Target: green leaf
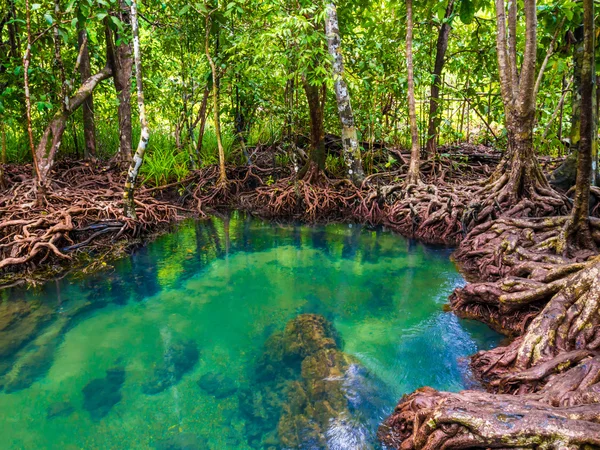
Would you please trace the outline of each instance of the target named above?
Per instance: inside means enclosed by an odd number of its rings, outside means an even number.
[[[44,18],[49,25],[52,25],[54,21],[52,15],[48,12],[44,14]]]
[[[104,12],[102,13],[98,13],[97,15],[97,19],[99,20],[103,20],[108,14]]]
[[[41,4],[37,3],[33,3],[31,7],[31,11],[35,11],[41,8]]]
[[[475,14],[475,10],[474,5],[472,0],[462,0],[461,2],[459,16],[461,20],[464,24],[468,24],[472,23]]]
[[[180,16],[182,16],[187,13],[190,9],[190,4],[186,5],[182,8],[180,10],[178,14]]]

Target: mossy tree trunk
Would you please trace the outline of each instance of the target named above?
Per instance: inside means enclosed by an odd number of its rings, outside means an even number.
[[[565,191],[575,185],[577,174],[577,164],[580,135],[581,101],[582,100],[581,91],[582,86],[581,82],[584,47],[584,34],[583,25],[576,28],[574,32],[569,32],[567,36],[573,48],[573,81],[571,89],[571,125],[569,135],[568,146],[569,154],[565,160],[549,177],[551,184]]]
[[[584,0],[584,28],[583,51],[581,73],[581,103],[579,124],[580,128],[577,151],[578,159],[574,203],[572,214],[566,225],[559,242],[558,252],[569,252],[569,247],[597,250],[589,222],[590,187],[595,180],[597,149],[597,139],[595,109],[596,84],[595,65],[595,43],[594,6],[592,0]]]

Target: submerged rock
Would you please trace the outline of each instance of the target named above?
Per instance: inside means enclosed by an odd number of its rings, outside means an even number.
[[[200,388],[208,394],[213,396],[218,399],[221,399],[229,397],[237,392],[237,387],[234,380],[218,372],[210,372],[201,376],[197,383]]]
[[[358,368],[357,362],[340,350],[336,332],[332,325],[322,316],[311,314],[303,314],[288,323],[283,333],[275,333],[266,341],[264,355],[259,359],[254,375],[255,387],[239,392],[240,408],[246,419],[246,434],[250,445],[255,448],[291,448],[314,449],[327,448],[336,449],[349,448],[360,450],[373,448],[374,434],[364,426],[370,421],[356,415],[364,403],[360,394],[356,392],[366,370]]]
[[[66,401],[67,402],[56,402],[50,405],[47,411],[47,418],[50,419],[61,417],[66,417],[72,414],[75,410],[74,406],[70,402]]]
[[[92,420],[99,420],[106,416],[110,411],[122,398],[121,388],[124,383],[126,374],[124,369],[120,367],[116,367],[107,370],[106,377],[102,378],[94,379],[87,384],[82,390],[84,397],[83,407],[89,412]]]
[[[54,316],[50,308],[46,305],[36,301],[11,300],[0,302],[0,377],[8,372],[11,368],[17,352],[36,337],[45,326],[53,320]]]
[[[196,342],[191,340],[176,342],[169,346],[165,352],[163,359],[155,367],[150,377],[142,386],[142,390],[145,394],[152,395],[157,394],[178,383],[184,375],[192,370],[199,360],[199,351]]]
[[[22,350],[19,353],[19,357],[15,362],[10,372],[5,375],[3,383],[6,393],[11,393],[28,388],[36,381],[46,375],[53,363],[56,349],[62,341],[64,334],[64,330],[68,322],[68,318],[60,318],[44,329],[44,331]]]
[[[179,433],[165,439],[158,441],[155,445],[156,450],[209,450],[209,447],[206,438],[198,436],[192,433]]]

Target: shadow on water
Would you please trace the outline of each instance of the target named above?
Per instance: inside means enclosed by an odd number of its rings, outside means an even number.
[[[169,449],[377,449],[374,431],[401,395],[425,384],[441,389],[456,390],[473,385],[465,358],[479,349],[497,345],[498,336],[482,325],[463,321],[441,310],[450,292],[463,282],[449,259],[450,250],[426,247],[381,230],[346,224],[311,227],[294,224],[273,224],[235,213],[225,218],[184,223],[176,230],[119,262],[112,269],[84,277],[70,277],[28,290],[18,288],[0,291],[0,421],[4,426],[4,448],[146,448]]]

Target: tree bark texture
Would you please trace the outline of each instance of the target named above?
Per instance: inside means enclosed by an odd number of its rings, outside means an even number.
[[[89,159],[96,156],[96,149],[95,126],[94,112],[93,93],[83,103],[84,146],[84,158]],[[81,49],[81,57],[79,65],[79,71],[82,85],[91,75],[91,70],[90,59],[87,41],[87,32],[85,28],[81,27],[78,33],[78,42]]]
[[[443,21],[439,31],[436,47],[436,54],[434,66],[432,74],[432,80],[430,96],[428,130],[428,137],[426,145],[428,156],[432,157],[436,154],[437,148],[437,140],[439,132],[440,118],[438,114],[439,100],[440,91],[442,79],[441,77],[445,63],[445,57],[448,46],[449,38],[452,27],[451,22],[451,18],[454,11],[454,0],[448,0],[447,6]]]
[[[211,13],[206,16],[205,52],[211,68],[213,84],[212,89],[213,113],[214,125],[218,148],[219,162],[219,178],[218,183],[222,184],[227,182],[226,167],[224,148],[222,142],[220,123],[220,111],[218,94],[219,86],[219,77],[218,70],[210,52],[210,33],[212,24]]]
[[[351,99],[347,84],[344,79],[344,63],[341,51],[341,41],[336,6],[331,2],[326,5],[326,17],[325,22],[328,45],[328,49],[333,61],[332,67],[333,71],[333,77],[339,115],[342,128],[342,141],[345,160],[349,177],[356,185],[364,179],[364,174],[361,157],[361,153],[356,130],[354,116],[351,104]]]
[[[407,60],[408,86],[408,100],[409,116],[411,135],[411,156],[407,180],[407,184],[417,184],[420,179],[420,158],[419,137],[416,114],[416,107],[414,77],[413,52],[412,48],[413,40],[413,7],[412,0],[406,0],[407,16],[406,50]]]
[[[146,115],[143,88],[143,80],[141,54],[137,13],[137,0],[131,0],[131,19],[133,39],[133,45],[136,74],[137,96],[141,129],[141,134],[137,149],[129,168],[124,190],[124,215],[135,220],[136,216],[134,194],[135,185],[139,174],[139,170],[143,163],[144,157],[150,136]]]

